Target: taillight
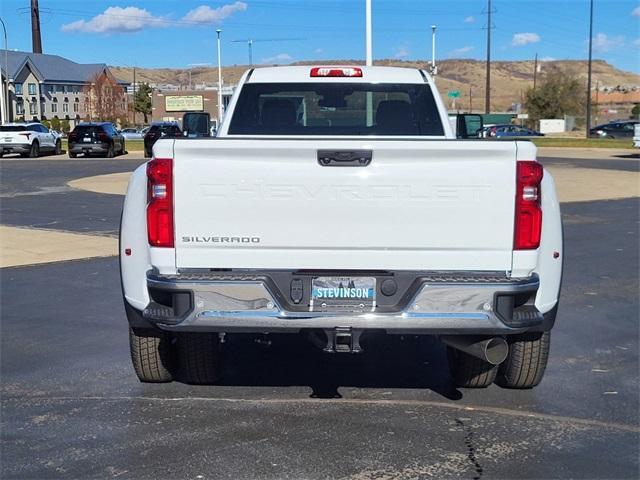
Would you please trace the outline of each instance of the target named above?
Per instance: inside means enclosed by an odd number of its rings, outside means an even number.
[[[110,140],[108,134],[104,133],[105,132],[101,132],[98,134],[98,138],[100,141],[107,142]]]
[[[77,134],[73,132],[69,134],[68,139],[70,141],[75,141],[77,137]]]
[[[517,179],[516,188],[515,211],[514,244],[514,250],[524,250],[537,249],[540,244],[542,225],[541,190],[541,183],[543,176],[543,167],[538,163],[534,161],[518,161],[516,175]]]
[[[154,247],[174,248],[174,242],[173,193],[173,186],[172,159],[163,159],[157,158],[151,160],[147,165],[148,188],[147,193],[147,220],[148,240],[150,245]]]
[[[27,136],[25,137],[28,139],[29,139],[31,134],[29,133],[20,133],[19,135]]]
[[[358,67],[313,67],[310,72],[310,77],[363,77],[362,69]]]

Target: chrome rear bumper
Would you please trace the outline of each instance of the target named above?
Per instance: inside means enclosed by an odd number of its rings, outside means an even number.
[[[333,329],[339,327],[349,327],[355,329],[382,329],[390,333],[439,334],[453,334],[457,333],[487,335],[518,333],[541,323],[544,316],[531,304],[539,283],[537,275],[520,280],[497,275],[490,276],[471,273],[459,274],[416,274],[417,288],[397,311],[378,311],[358,313],[312,312],[301,306],[294,311],[286,308],[282,292],[262,274],[193,274],[166,276],[149,273],[147,283],[152,298],[164,298],[163,303],[153,302],[142,312],[145,318],[165,330],[179,331],[250,332],[296,332],[302,329]],[[516,304],[518,299],[530,299],[521,305]]]

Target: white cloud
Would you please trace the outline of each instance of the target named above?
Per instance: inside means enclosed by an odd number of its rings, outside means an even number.
[[[120,7],[109,7],[102,13],[88,20],[80,20],[63,25],[61,29],[65,32],[108,33],[120,32],[121,33],[136,32],[148,27],[153,27],[166,26],[166,20],[162,17],[156,17],[147,10],[129,6],[124,8]]]
[[[640,47],[640,38],[637,39],[633,41],[633,45],[637,47]]]
[[[324,49],[322,48],[316,48],[314,51],[315,54],[320,54],[324,53]]]
[[[598,33],[593,39],[593,50],[602,53],[606,52],[625,46],[625,37],[623,36],[610,37],[603,33]]]
[[[522,33],[518,33],[514,34],[512,40],[511,44],[514,46],[521,46],[525,45],[539,42],[541,39],[539,35],[535,33],[527,32]]]
[[[548,56],[540,58],[540,61],[545,62],[557,61],[556,60],[556,58]]]
[[[247,10],[247,4],[238,0],[234,3],[225,5],[214,9],[206,5],[202,5],[190,11],[179,21],[173,20],[167,17],[155,16],[147,10],[131,6],[125,7],[109,7],[102,13],[88,20],[79,20],[63,25],[60,29],[65,32],[103,33],[128,33],[141,31],[146,28],[163,27],[174,25],[197,23],[218,23],[237,12]]]
[[[459,57],[464,56],[474,50],[474,46],[466,46],[459,48],[455,49],[450,52],[450,57]]]
[[[396,51],[394,55],[394,58],[399,59],[403,59],[409,56],[410,54],[408,49],[404,46],[400,46],[395,49]]]
[[[474,16],[468,16],[464,18],[464,23],[474,23],[476,20]]]
[[[632,16],[640,17],[640,6],[639,6],[635,8],[631,13]]]
[[[292,61],[293,61],[293,57],[287,53],[281,53],[274,56],[265,58],[262,59],[262,63],[267,64],[271,64],[288,63]]]
[[[218,23],[234,14],[235,13],[247,10],[247,4],[237,0],[236,3],[224,5],[215,9],[210,7],[207,5],[202,5],[188,12],[181,20],[185,22],[206,23]]]

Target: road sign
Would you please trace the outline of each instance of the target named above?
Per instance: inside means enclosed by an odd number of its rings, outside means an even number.
[[[459,98],[460,96],[460,92],[459,90],[455,90],[453,91],[449,91],[447,94],[448,97],[451,98]]]
[[[529,115],[525,113],[523,114],[518,114],[517,117],[519,119],[528,119],[529,117]]]

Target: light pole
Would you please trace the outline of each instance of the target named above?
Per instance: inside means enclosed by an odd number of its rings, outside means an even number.
[[[372,66],[372,11],[371,0],[366,0],[366,37],[366,66]]]
[[[8,122],[9,112],[9,82],[8,59],[8,44],[6,27],[3,20],[0,17],[0,23],[2,24],[4,35],[5,59],[5,82],[0,85],[2,88],[2,97],[0,100],[0,124]]]
[[[435,61],[436,55],[436,25],[432,25],[431,27],[432,31],[432,58],[430,72],[433,77],[437,74],[436,59]]]
[[[216,29],[217,37],[217,51],[218,73],[218,124],[217,126],[219,130],[222,120],[223,113],[222,98],[222,84],[221,61],[221,43],[220,39],[221,29]]]

